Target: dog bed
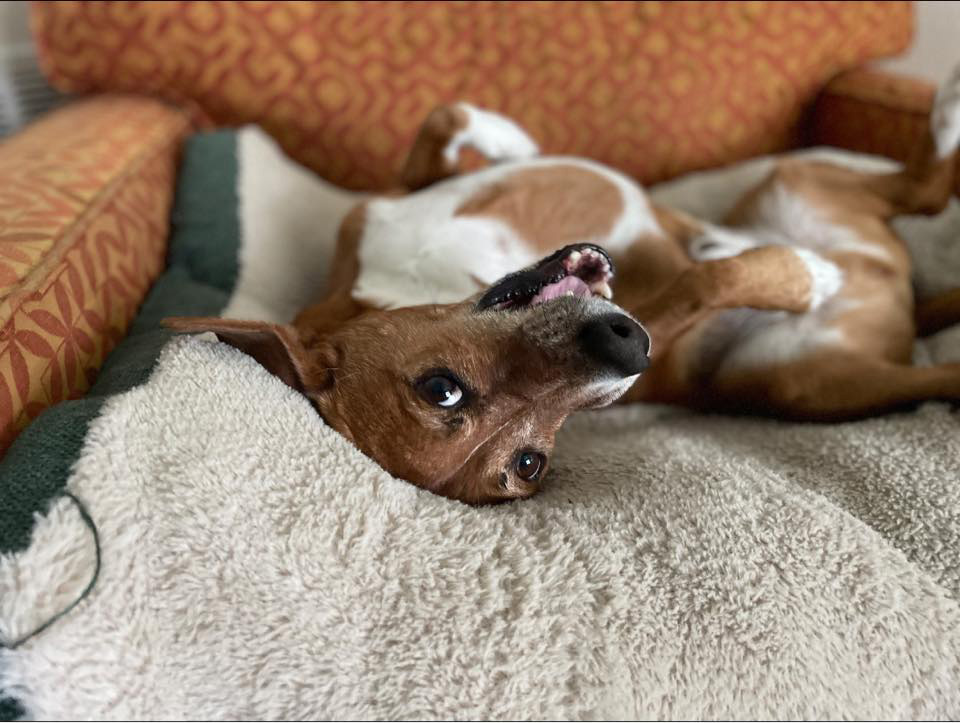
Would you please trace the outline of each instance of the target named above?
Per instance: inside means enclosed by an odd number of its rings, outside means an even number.
[[[915,411],[849,424],[809,425],[703,415],[676,408],[639,405],[577,415],[561,430],[546,491],[530,500],[479,509],[434,496],[385,473],[321,421],[308,403],[237,350],[204,337],[172,337],[157,324],[166,315],[216,314],[283,321],[320,290],[337,223],[356,197],[328,186],[292,164],[256,129],[198,135],[187,144],[176,203],[169,269],[152,290],[129,336],[111,357],[89,397],[52,408],[24,433],[0,466],[0,637],[14,641],[68,606],[88,586],[98,562],[93,537],[69,491],[87,508],[99,535],[101,571],[90,593],[64,617],[14,650],[0,650],[0,687],[29,717],[134,719],[371,718],[531,719],[536,718],[957,718],[960,713],[960,419],[950,404],[927,403]],[[960,204],[936,219],[900,219],[915,256],[921,295],[960,283]],[[716,219],[771,163],[763,159],[674,181],[654,190],[658,200]],[[960,360],[960,336],[956,327],[917,347],[917,362]],[[843,161],[882,168],[887,162],[846,155]]]

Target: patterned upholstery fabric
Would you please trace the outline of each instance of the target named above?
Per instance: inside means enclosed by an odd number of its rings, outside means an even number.
[[[527,127],[548,152],[586,155],[616,166],[647,182],[785,147],[795,140],[800,112],[830,77],[867,59],[905,49],[912,34],[912,11],[907,2],[548,2],[544,3],[264,2],[37,2],[32,6],[35,32],[47,72],[58,87],[71,92],[116,91],[149,92],[188,106],[212,124],[261,123],[295,157],[335,183],[357,188],[389,186],[420,121],[438,103],[464,98],[506,113]]]
[[[110,348],[122,337],[147,288],[162,269],[178,149],[189,124],[184,114],[149,99],[105,96],[68,105],[0,145],[0,417],[0,454],[23,427],[46,407],[63,399],[83,396]]]

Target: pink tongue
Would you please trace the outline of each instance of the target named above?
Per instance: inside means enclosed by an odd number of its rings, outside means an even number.
[[[535,305],[571,293],[576,296],[590,297],[591,293],[586,283],[576,276],[568,276],[557,282],[546,286],[531,300],[530,304]]]

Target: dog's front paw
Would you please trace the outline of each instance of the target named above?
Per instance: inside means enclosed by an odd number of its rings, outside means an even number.
[[[937,92],[934,106],[931,116],[931,131],[933,135],[939,157],[944,158],[954,153],[960,145],[960,64],[958,64],[947,79],[940,87]]]
[[[522,128],[511,120],[497,113],[480,109],[468,103],[460,103],[456,106],[467,115],[467,125],[457,132],[445,152],[451,162],[455,161],[461,147],[466,146],[473,148],[491,161],[513,160],[529,158],[535,156],[540,152],[538,146]]]

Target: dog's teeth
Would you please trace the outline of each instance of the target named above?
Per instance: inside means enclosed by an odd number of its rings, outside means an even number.
[[[596,293],[609,300],[613,297],[612,289],[606,281],[594,282],[590,287],[592,292]]]

